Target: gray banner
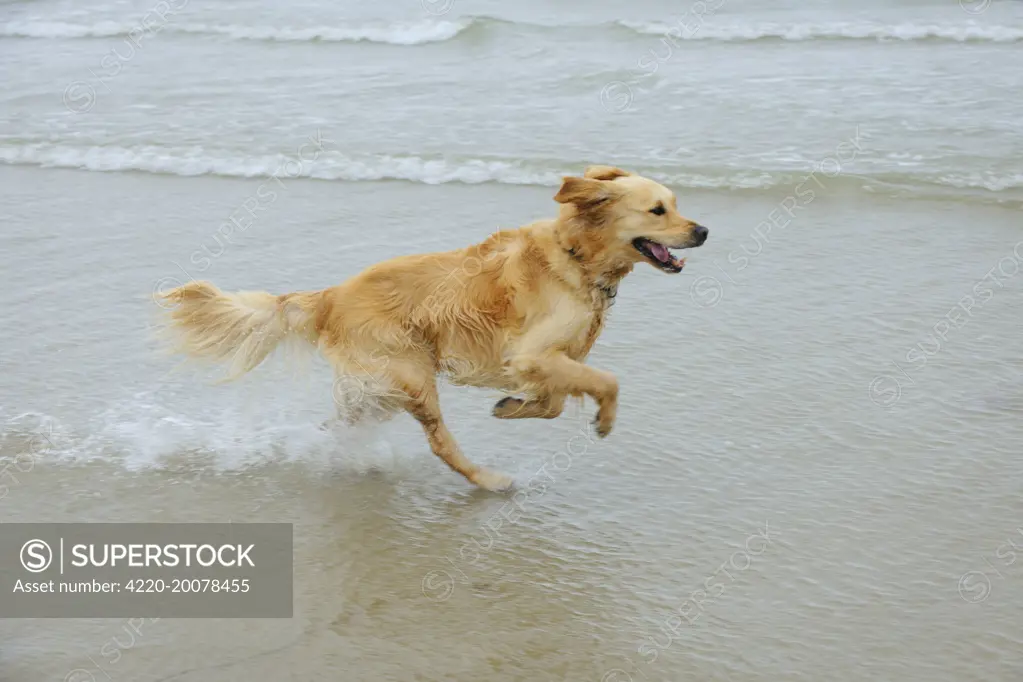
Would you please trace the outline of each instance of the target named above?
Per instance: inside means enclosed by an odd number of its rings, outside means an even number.
[[[91,618],[95,617],[204,618],[291,618],[293,614],[293,528],[291,524],[241,523],[213,524],[129,524],[82,523],[78,524],[0,524],[0,618]]]

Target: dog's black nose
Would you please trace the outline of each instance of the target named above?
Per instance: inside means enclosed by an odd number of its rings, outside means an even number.
[[[701,225],[696,225],[693,230],[693,233],[699,244],[703,244],[706,240],[709,234],[709,229]]]

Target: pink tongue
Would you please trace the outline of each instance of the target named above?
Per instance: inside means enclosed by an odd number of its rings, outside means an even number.
[[[667,248],[660,244],[651,242],[649,248],[652,254],[660,261],[666,263],[670,261],[670,254]]]

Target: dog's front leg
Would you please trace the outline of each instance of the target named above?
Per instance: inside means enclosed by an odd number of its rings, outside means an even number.
[[[552,395],[562,394],[589,395],[598,403],[599,408],[595,421],[597,434],[603,439],[612,431],[617,411],[618,382],[613,374],[593,368],[572,359],[560,351],[552,351],[536,355],[520,355],[511,360],[510,366],[513,373],[523,382],[539,388],[541,392]]]
[[[565,397],[562,393],[557,395],[547,395],[538,399],[525,401],[521,399],[509,396],[498,401],[493,408],[493,416],[502,419],[519,419],[530,418],[553,419],[561,415],[564,407]]]

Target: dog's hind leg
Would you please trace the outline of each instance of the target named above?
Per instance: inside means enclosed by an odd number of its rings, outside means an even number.
[[[421,425],[428,439],[432,452],[443,460],[451,468],[479,487],[496,492],[509,489],[513,482],[509,476],[477,466],[463,455],[456,441],[445,425],[441,414],[435,378],[431,370],[424,371],[421,363],[394,362],[386,370],[396,388],[405,394],[405,408]]]
[[[518,419],[531,418],[554,419],[562,414],[566,397],[562,394],[548,394],[539,399],[525,401],[521,399],[512,397],[506,397],[497,402],[493,409],[493,416],[500,419]]]

